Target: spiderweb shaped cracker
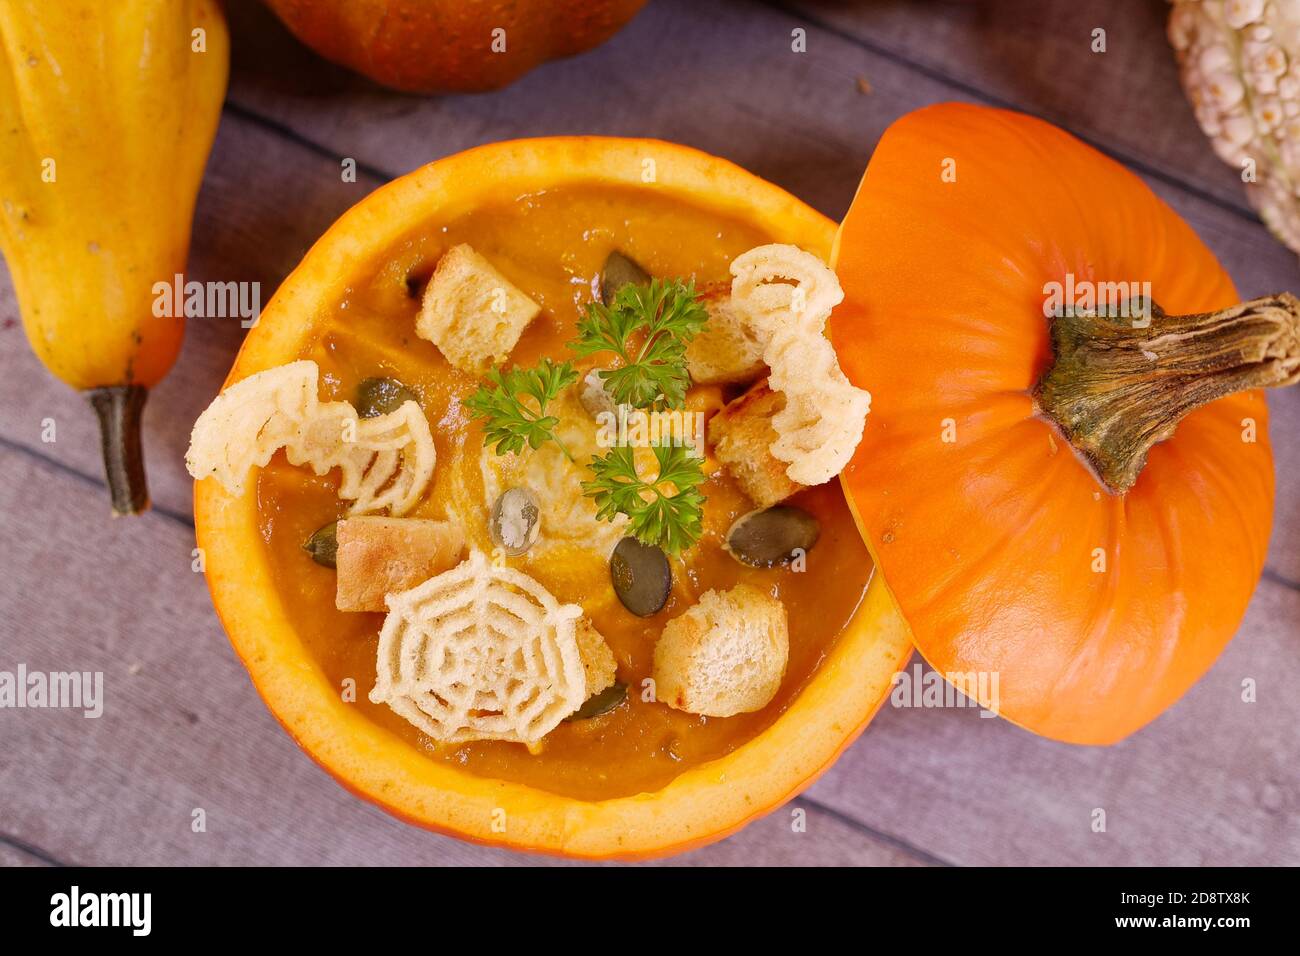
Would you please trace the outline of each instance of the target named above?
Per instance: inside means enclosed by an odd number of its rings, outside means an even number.
[[[380,633],[376,684],[369,696],[373,703],[384,703],[429,736],[447,744],[492,738],[533,745],[581,705],[586,697],[586,679],[574,627],[583,610],[576,605],[562,605],[534,579],[509,567],[491,565],[482,552],[472,551],[463,563],[409,590],[387,597],[389,611]]]
[[[317,398],[319,371],[314,361],[301,360],[257,373],[223,391],[201,415],[194,427],[185,463],[195,480],[214,476],[232,496],[242,495],[251,467],[264,467],[279,448],[284,448],[291,464],[309,466],[320,476],[337,467],[341,470],[340,497],[353,502],[348,513],[359,514],[387,509],[399,516],[415,505],[431,480],[437,457],[428,423],[418,404],[410,400],[392,413],[362,420],[347,401],[321,403]]]
[[[773,244],[752,249],[733,260],[732,306],[766,338],[763,357],[770,370],[769,387],[784,394],[787,403],[771,420],[778,437],[769,446],[774,457],[787,463],[786,475],[802,485],[826,483],[846,466],[860,440],[870,406],[870,393],[853,386],[842,372],[832,345],[822,331],[833,307],[841,302],[844,294],[833,271],[813,255],[790,245]]]

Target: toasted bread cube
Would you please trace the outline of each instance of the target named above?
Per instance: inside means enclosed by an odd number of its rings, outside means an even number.
[[[686,354],[688,371],[694,384],[740,384],[752,382],[766,372],[763,357],[763,342],[755,329],[730,305],[730,284],[717,284],[701,289],[697,297],[709,314],[709,320],[700,333],[688,344]]]
[[[587,699],[615,684],[616,661],[613,653],[603,637],[585,615],[576,622],[575,632],[578,648],[583,663],[587,686],[586,691]]]
[[[786,610],[780,601],[755,587],[743,583],[723,592],[710,590],[701,595],[698,603],[666,625],[655,647],[653,670],[656,698],[671,707],[691,713],[721,717],[760,710],[772,700],[780,686],[786,668],[789,646]]]
[[[726,468],[746,495],[760,508],[769,507],[789,497],[803,487],[787,476],[787,463],[779,460],[770,452],[770,445],[778,438],[771,419],[785,407],[784,395],[770,389],[765,378],[727,405],[710,419],[707,428],[707,442],[713,446],[715,456]]]
[[[386,611],[385,595],[406,590],[454,567],[460,562],[465,543],[464,530],[452,522],[376,516],[363,516],[340,520],[337,525],[336,582],[336,607],[342,611]]]
[[[499,271],[468,245],[460,244],[446,251],[440,259],[427,287],[416,323],[417,334],[435,344],[451,364],[464,371],[476,372],[488,365],[505,362],[524,329],[540,313],[540,306],[507,280]]]

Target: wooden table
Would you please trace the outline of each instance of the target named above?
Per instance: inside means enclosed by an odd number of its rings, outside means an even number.
[[[199,200],[190,270],[192,279],[261,281],[265,299],[331,221],[381,182],[434,159],[483,142],[537,134],[592,133],[658,136],[727,156],[838,218],[845,211],[879,134],[897,116],[933,101],[964,100],[1014,107],[1049,118],[1131,166],[1197,229],[1248,296],[1300,286],[1295,256],[1270,237],[1246,204],[1237,176],[1212,155],[1179,88],[1161,0],[1055,0],[759,3],[717,0],[655,0],[622,34],[589,55],[541,68],[508,90],[488,96],[421,98],[389,94],[313,58],[250,1],[231,4],[234,58],[227,106]],[[43,372],[23,339],[11,286],[0,272],[0,496],[4,543],[0,551],[0,669],[104,671],[107,709],[97,721],[66,711],[0,711],[0,862],[11,864],[513,864],[537,859],[463,844],[402,825],[345,793],[295,747],[262,705],[217,623],[201,575],[192,572],[191,484],[181,463],[191,424],[219,387],[243,333],[237,320],[193,320],[179,364],[152,398],[145,422],[154,510],[141,518],[110,521],[92,416],[84,401]],[[830,772],[793,805],[806,811],[807,831],[795,833],[786,807],[726,841],[672,861],[685,864],[1300,864],[1300,693],[1300,391],[1271,396],[1279,501],[1268,567],[1240,632],[1207,677],[1153,725],[1109,750],[1048,742],[971,710],[885,710]],[[1089,50],[1094,27],[1107,29],[1108,52]],[[357,183],[342,182],[342,158],[357,160]],[[806,29],[807,53],[790,51],[795,28]],[[1094,808],[1106,810],[1106,833],[1092,832]],[[58,423],[55,443],[41,441],[46,417]],[[1258,683],[1257,702],[1241,700],[1246,678]],[[206,815],[206,833],[191,830],[196,808]]]

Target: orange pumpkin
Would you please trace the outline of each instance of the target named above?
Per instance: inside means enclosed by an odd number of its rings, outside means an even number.
[[[543,62],[580,53],[606,41],[638,12],[646,0],[521,0],[506,4],[474,0],[266,0],[270,7],[298,39],[326,58],[358,72],[383,85],[408,92],[477,92],[504,87]]]
[[[195,483],[195,526],[214,606],[265,702],[301,746],[348,789],[412,823],[486,843],[584,858],[641,858],[678,852],[722,838],[807,787],[864,728],[888,695],[895,674],[912,653],[907,628],[875,576],[850,621],[788,707],[758,733],[718,758],[685,769],[661,787],[612,798],[584,799],[515,780],[481,776],[456,763],[434,759],[345,699],[314,648],[317,637],[282,588],[256,487],[235,498],[212,479]],[[227,383],[301,357],[353,290],[359,262],[383,258],[415,236],[440,236],[471,211],[496,207],[505,198],[584,188],[629,190],[672,200],[826,257],[835,235],[835,224],[787,193],[724,160],[661,141],[592,137],[555,137],[491,144],[431,163],[371,193],[330,227],[280,287],[243,343]],[[383,273],[403,301],[408,298],[404,271]],[[642,179],[646,159],[658,170],[653,184]],[[533,236],[545,235],[545,223],[534,219]]]
[[[837,267],[847,298],[832,317],[832,336],[847,374],[875,396],[865,437],[842,479],[876,559],[925,659],[946,675],[986,674],[982,703],[1035,733],[1074,743],[1110,744],[1140,728],[1177,700],[1211,665],[1236,630],[1262,569],[1270,530],[1274,485],[1263,386],[1293,383],[1300,375],[1300,329],[1295,298],[1283,294],[1238,306],[1233,283],[1187,224],[1126,169],[1049,124],[1017,113],[947,103],[907,115],[885,132],[837,239]],[[1125,315],[1089,313],[1086,300],[1121,302],[1144,286],[1156,304],[1147,326],[1137,301]],[[1076,309],[1045,309],[1045,303],[1073,281]]]

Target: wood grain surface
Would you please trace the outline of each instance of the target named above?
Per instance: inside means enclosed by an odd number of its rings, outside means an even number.
[[[1025,110],[1050,119],[1132,167],[1200,233],[1247,296],[1300,287],[1296,257],[1270,237],[1246,204],[1237,176],[1214,157],[1179,89],[1161,0],[886,0],[768,3],[715,0],[656,0],[612,42],[582,57],[547,65],[495,95],[422,98],[389,93],[313,57],[252,0],[228,3],[234,52],[227,106],[200,196],[189,272],[194,279],[259,281],[264,301],[333,219],[385,180],[469,146],[512,137],[570,133],[646,135],[683,142],[733,159],[836,217],[844,213],[880,132],[902,113],[937,100],[968,100]],[[103,671],[106,709],[98,720],[69,711],[0,710],[0,865],[103,864],[388,864],[504,865],[556,862],[469,845],[407,827],[346,794],[293,745],[261,703],[216,621],[202,576],[191,571],[191,488],[182,461],[191,423],[220,387],[243,333],[236,320],[192,320],[180,362],[150,400],[145,427],[154,510],[140,519],[109,520],[94,423],[84,400],[50,378],[26,347],[6,271],[0,276],[0,669]],[[1299,696],[1300,672],[1300,393],[1271,395],[1279,500],[1268,566],[1240,632],[1207,677],[1157,722],[1115,748],[1078,748],[1046,741],[973,711],[885,709],[864,735],[806,795],[720,844],[674,859],[672,864],[1300,864]],[[1090,52],[1091,31],[1107,30],[1107,53]],[[341,181],[343,159],[357,161],[357,182]],[[807,53],[790,51],[795,29],[806,30]],[[57,422],[57,441],[42,442],[43,420]],[[1106,812],[1106,833],[1090,827],[1098,808]],[[1255,703],[1241,699],[1248,678],[1258,687]],[[203,812],[206,832],[192,832],[195,810]]]

